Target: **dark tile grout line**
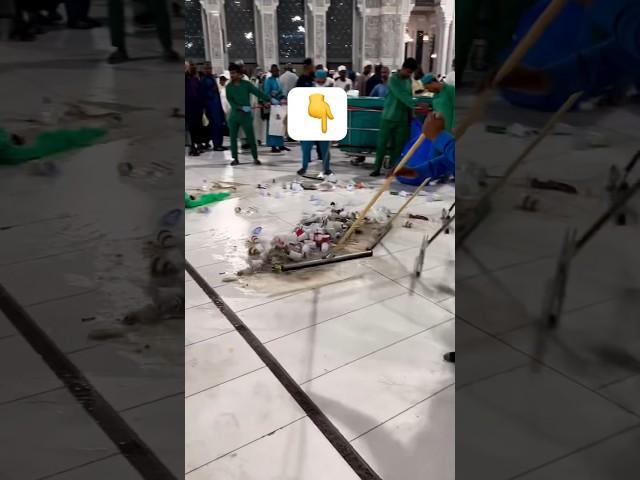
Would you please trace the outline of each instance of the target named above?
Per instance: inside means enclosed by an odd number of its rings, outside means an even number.
[[[64,474],[83,468],[87,466],[107,460],[121,455],[120,451],[112,454],[84,463],[50,474],[38,478],[35,480],[43,480],[54,479],[58,476]]]
[[[555,458],[535,467],[526,470],[509,478],[508,480],[513,480],[517,479],[548,466],[563,460],[564,459],[569,457],[612,439],[616,437],[640,428],[640,424],[635,424],[619,431],[589,443],[560,456]]]
[[[16,333],[12,333],[4,336],[0,336],[0,341],[3,340],[15,337],[19,334]]]
[[[496,268],[491,270],[485,271],[481,271],[464,277],[460,279],[460,283],[463,283],[469,280],[473,280],[479,277],[489,275],[487,274],[492,274],[520,266],[527,265],[543,261],[543,260],[554,259],[558,256],[549,254],[531,259],[513,263]]]
[[[271,435],[309,417],[306,414],[280,427],[275,430],[265,434],[251,441],[237,447],[205,463],[186,472],[185,471],[185,476],[190,474],[207,466],[227,456],[263,439],[264,438]]]
[[[4,406],[8,405],[33,398],[42,395],[55,392],[66,388],[64,385],[60,385],[60,386],[49,389],[18,397],[0,402],[0,406]]]
[[[177,480],[175,476],[162,462],[136,432],[100,393],[83,373],[69,358],[8,291],[0,283],[0,309],[27,342],[62,383],[78,404],[95,424],[124,456],[143,478],[158,480]]]
[[[175,393],[162,396],[155,399],[144,402],[128,407],[118,410],[119,413],[123,413],[145,406],[152,404],[184,394],[184,391],[180,391]]]
[[[27,263],[39,261],[67,255],[71,254],[84,252],[85,251],[92,250],[96,247],[79,248],[75,248],[71,250],[64,250],[59,252],[33,257],[20,259],[5,263],[0,263],[0,267],[9,267]],[[95,242],[98,243],[98,241]]]
[[[334,372],[370,356],[397,345],[403,342],[418,336],[428,331],[443,325],[454,320],[453,316],[448,319],[424,329],[420,331],[400,339],[396,341],[372,351],[331,370],[323,372],[323,373],[301,383],[299,385],[304,385],[324,376]]]
[[[204,339],[195,341],[191,343],[185,344],[185,349],[194,345],[196,345],[219,337],[231,333],[235,332],[234,328],[227,331]]]
[[[461,390],[463,389],[493,378],[499,376],[513,372],[526,367],[530,364],[528,363],[522,363],[497,372],[492,373],[478,378],[465,383],[456,383],[456,390]]]
[[[629,374],[629,375],[619,379],[598,386],[598,390],[602,390],[627,381],[634,378],[640,378],[640,374],[638,373]]]
[[[578,306],[570,309],[566,309],[562,311],[562,315],[572,314],[577,312],[608,303],[617,299],[621,297],[610,297],[605,299],[594,301],[594,302]],[[522,329],[528,328],[536,324],[536,320],[534,320],[529,322],[522,324],[501,332],[494,334],[502,337]]]
[[[419,405],[425,402],[455,385],[455,383],[452,383],[442,388],[423,399],[417,402],[411,406],[396,414],[377,425],[350,440],[351,443],[366,435],[372,431],[387,423],[392,420],[407,412]]]
[[[58,301],[85,295],[96,292],[100,291],[99,287],[94,288],[70,294],[52,298],[41,300],[31,303],[24,305],[24,308],[29,308],[39,306],[48,303],[52,303]]]
[[[456,318],[475,328],[490,337],[506,346],[530,359],[534,363],[541,365],[574,384],[581,387],[586,390],[591,392],[602,399],[615,406],[621,409],[627,413],[639,419],[640,419],[640,414],[635,412],[613,400],[597,390],[592,388],[573,378],[554,367],[547,364],[536,358],[532,355],[510,344],[504,340],[498,337],[457,315]]]
[[[336,451],[362,480],[383,480],[379,476],[356,450],[311,398],[297,383],[240,318],[207,283],[189,263],[185,260],[185,268],[200,287],[207,294],[247,343],[259,357],[286,391],[290,394],[293,399],[325,437]]]
[[[265,345],[287,337],[291,335],[295,334],[313,327],[324,324],[331,321],[336,320],[342,317],[376,305],[378,305],[386,301],[391,300],[406,294],[406,292],[401,292],[401,293],[374,302],[368,305],[351,310],[346,312],[326,319],[296,330],[290,332],[280,336],[261,342]]]
[[[228,379],[214,385],[212,385],[196,392],[190,393],[189,395],[185,395],[185,400],[189,398],[193,397],[199,394],[226,384],[238,379],[242,378],[251,374],[267,368],[264,363],[262,366]]]

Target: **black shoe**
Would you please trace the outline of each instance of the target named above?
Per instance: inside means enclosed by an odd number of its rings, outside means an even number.
[[[455,352],[448,352],[443,356],[444,360],[450,363],[455,363]]]
[[[299,175],[302,176],[306,174],[306,170],[305,169],[301,169],[296,172],[298,176]]]
[[[228,149],[227,147],[219,146],[218,147],[214,147],[213,150],[216,151],[224,151]]]
[[[239,161],[236,159],[234,159],[230,164],[231,166],[235,166],[239,165]]]
[[[279,150],[280,152],[285,151],[290,151],[290,149],[285,146],[281,146],[280,148],[279,146]]]
[[[332,174],[334,173],[330,170],[325,170],[327,171],[323,172],[325,176],[327,176]]]
[[[281,150],[276,147],[271,147],[271,153],[279,153]]]
[[[189,152],[189,156],[199,156],[200,154],[200,152],[196,149],[191,148]]]
[[[256,165],[262,165],[262,162],[260,160],[256,159],[254,159],[253,164]]]
[[[379,177],[381,174],[380,170],[375,170],[369,174],[371,175],[369,176],[374,177]]]
[[[250,148],[249,144],[242,144],[241,147],[242,150],[249,150]]]
[[[20,27],[13,30],[10,35],[10,40],[23,41],[34,41],[36,38],[35,34],[31,32],[28,28]]]
[[[125,62],[129,60],[129,58],[127,52],[123,49],[119,49],[115,51],[107,58],[108,63],[113,64],[117,64]]]
[[[63,18],[56,10],[48,12],[48,13],[45,18],[48,24],[51,25],[59,23],[63,20]]]
[[[165,50],[163,54],[163,60],[167,62],[177,62],[181,60],[181,58],[179,54],[175,51],[171,49],[167,50]]]

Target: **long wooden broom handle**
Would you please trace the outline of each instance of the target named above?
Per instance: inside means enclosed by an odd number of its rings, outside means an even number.
[[[424,134],[421,134],[395,168],[393,172],[385,181],[358,217],[339,242],[338,242],[337,247],[343,245],[360,225],[370,210],[381,196],[389,187],[392,182],[395,178],[395,174],[404,166],[422,144],[426,138]]]

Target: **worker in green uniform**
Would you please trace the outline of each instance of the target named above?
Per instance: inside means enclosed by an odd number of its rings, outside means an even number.
[[[434,96],[432,104],[433,110],[442,114],[445,120],[445,131],[451,131],[455,125],[455,86],[447,83],[438,81],[434,75],[429,73],[423,76],[422,82],[426,90],[434,94]]]
[[[270,102],[271,98],[255,86],[249,81],[243,79],[243,73],[241,67],[235,63],[229,66],[230,81],[225,88],[226,94],[226,98],[231,108],[227,122],[228,124],[230,137],[232,158],[231,166],[239,165],[238,157],[237,140],[239,128],[242,128],[245,134],[247,143],[249,144],[255,165],[262,165],[258,158],[256,141],[253,126],[253,119],[252,110],[250,104],[251,93],[265,102]]]
[[[388,93],[385,99],[380,125],[374,169],[370,175],[374,177],[381,175],[382,162],[391,141],[390,154],[392,163],[396,163],[409,136],[409,125],[414,105],[412,94],[412,82],[411,78],[418,65],[414,58],[407,58],[404,62],[401,69],[388,80]]]
[[[108,62],[113,64],[125,62],[129,59],[126,48],[125,35],[125,23],[124,0],[108,0],[108,5],[109,27],[112,46],[117,49],[108,57]],[[179,54],[172,48],[172,41],[171,24],[167,4],[165,0],[150,0],[151,5],[156,27],[163,51],[163,56],[166,61],[176,61],[180,59]]]

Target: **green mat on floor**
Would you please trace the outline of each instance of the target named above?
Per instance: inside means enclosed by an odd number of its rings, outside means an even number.
[[[185,208],[194,208],[212,203],[226,199],[230,194],[229,192],[211,193],[205,193],[194,199],[186,192],[184,196],[185,202]]]
[[[0,129],[0,165],[16,165],[28,161],[42,158],[59,153],[83,147],[89,146],[95,143],[106,134],[106,130],[95,128],[83,128],[75,130],[67,130],[63,129],[46,132],[39,134],[35,141],[29,145],[16,145],[12,140],[10,133],[3,129]]]

